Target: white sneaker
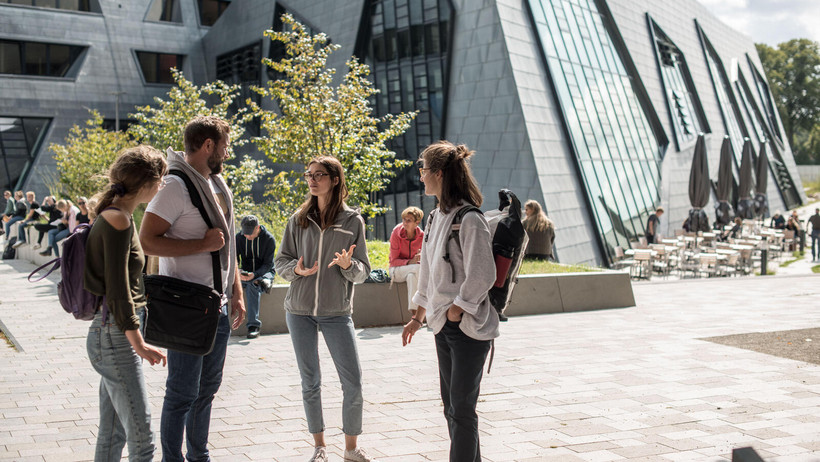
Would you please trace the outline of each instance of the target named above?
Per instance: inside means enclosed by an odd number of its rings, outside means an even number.
[[[39,243],[35,244],[34,244],[32,248],[34,249],[32,250],[35,250],[41,248],[41,244]]]
[[[329,460],[328,454],[325,446],[320,446],[315,448],[315,452],[309,462],[328,462]]]
[[[353,451],[345,450],[344,455],[344,462],[377,462],[375,458],[373,458],[366,453],[362,448],[357,447]]]
[[[25,241],[16,241],[12,246],[12,248],[16,249],[20,247],[25,244]]]

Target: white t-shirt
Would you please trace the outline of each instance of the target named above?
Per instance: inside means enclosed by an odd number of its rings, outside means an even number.
[[[203,238],[208,228],[199,211],[192,203],[188,192],[183,180],[175,175],[167,175],[166,180],[166,186],[156,194],[147,207],[146,212],[155,214],[172,225],[164,235],[172,239],[189,240]],[[208,286],[214,287],[212,263],[212,258],[209,252],[204,252],[186,256],[159,258],[159,274],[176,278]],[[222,268],[223,294],[228,284],[228,268]],[[223,194],[214,183],[209,180],[212,191],[216,194]],[[227,303],[227,298],[223,295],[223,305]],[[226,240],[233,237],[225,236]]]

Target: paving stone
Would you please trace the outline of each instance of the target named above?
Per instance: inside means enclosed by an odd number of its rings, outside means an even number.
[[[774,462],[820,460],[820,366],[708,342],[701,338],[750,332],[782,331],[815,327],[816,309],[811,303],[793,303],[802,294],[820,295],[820,278],[796,276],[777,276],[764,278],[734,278],[723,281],[688,281],[635,284],[635,308],[514,318],[502,326],[492,373],[484,376],[478,411],[484,461],[671,460],[727,461],[734,446],[751,445]],[[22,353],[0,346],[4,374],[0,378],[0,460],[72,461],[92,459],[97,431],[99,378],[86,359],[85,340],[88,324],[74,320],[59,308],[52,279],[31,285],[24,280],[31,266],[18,261],[0,262],[0,319],[24,348]],[[215,460],[303,461],[312,451],[312,437],[307,433],[298,375],[288,335],[266,335],[254,340],[231,338],[222,388],[214,401],[210,443]],[[446,460],[449,440],[438,392],[438,374],[431,332],[426,329],[410,347],[400,347],[400,327],[356,330],[364,374],[365,414],[361,445],[384,461]],[[322,346],[323,394],[329,449],[337,460],[342,457],[341,394],[337,375],[326,349]],[[144,366],[155,432],[159,427],[166,369]]]

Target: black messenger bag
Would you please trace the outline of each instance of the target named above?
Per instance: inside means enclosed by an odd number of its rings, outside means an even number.
[[[219,251],[211,252],[215,289],[207,286],[167,276],[153,275],[146,275],[144,279],[147,302],[144,332],[144,338],[147,343],[178,352],[203,356],[209,354],[213,349],[218,325],[221,314],[221,305],[222,282]],[[189,177],[181,170],[172,170],[168,173],[178,176],[184,180],[192,202],[200,212],[209,229],[212,225],[198,192]]]

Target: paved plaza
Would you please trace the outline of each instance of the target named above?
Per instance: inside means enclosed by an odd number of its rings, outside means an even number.
[[[731,458],[731,448],[751,445],[768,461],[820,461],[820,338],[814,338],[814,363],[788,359],[790,349],[800,347],[804,358],[807,340],[788,335],[779,357],[702,339],[729,335],[817,328],[820,276],[779,274],[775,276],[643,283],[635,284],[636,308],[513,318],[503,325],[491,373],[484,378],[479,406],[482,453],[486,461],[589,461],[636,460],[717,461]],[[74,320],[59,307],[53,280],[32,284],[24,280],[31,264],[0,261],[0,320],[23,351],[0,344],[0,460],[49,461],[92,460],[98,419],[98,376],[86,359],[85,340],[88,323]],[[288,335],[270,335],[252,341],[235,337],[230,342],[224,383],[216,399],[211,430],[212,455],[215,461],[306,461],[311,451],[311,437],[306,431],[297,369]],[[364,374],[365,422],[361,445],[384,461],[446,461],[448,440],[438,392],[438,381],[432,333],[423,329],[410,347],[401,347],[400,327],[360,329],[357,333]],[[336,374],[325,348],[320,347],[325,376],[323,394],[332,460],[342,460],[341,395]],[[155,425],[157,430],[166,370],[145,365]]]

